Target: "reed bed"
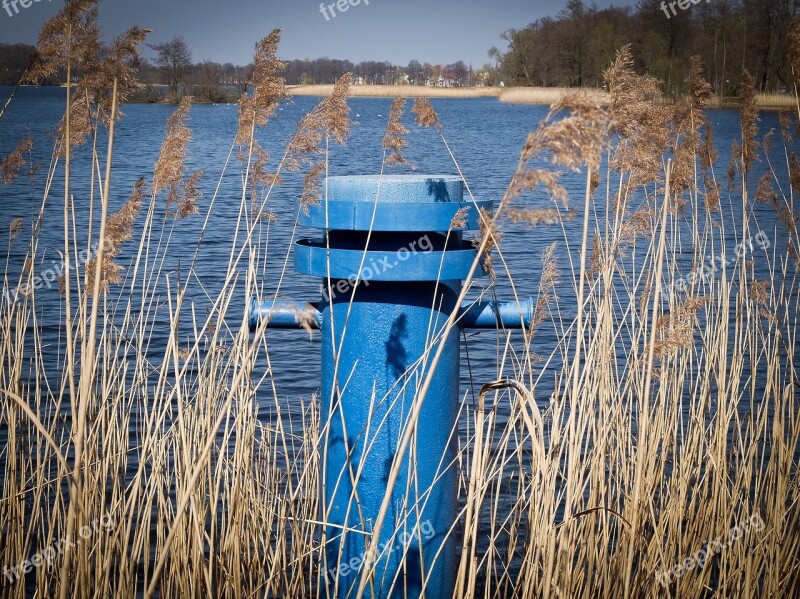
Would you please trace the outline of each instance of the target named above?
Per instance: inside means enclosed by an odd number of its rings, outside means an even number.
[[[796,97],[791,94],[776,94],[758,93],[756,96],[757,107],[766,109],[796,108]],[[742,99],[738,97],[727,97],[713,96],[709,106],[722,108],[729,107],[741,107]]]
[[[786,164],[755,162],[763,150],[753,89],[745,85],[741,138],[725,186],[703,111],[711,99],[700,65],[693,65],[691,100],[667,107],[658,101],[658,83],[634,73],[625,48],[607,74],[608,102],[583,94],[559,95],[543,123],[529,135],[507,190],[475,241],[497,278],[506,277],[499,231],[507,217],[532,227],[557,226],[576,212],[583,222],[580,248],[559,264],[554,247],[544,248],[535,322],[521,339],[504,334],[496,381],[481,381],[480,401],[461,407],[466,431],[458,436],[461,517],[451,530],[461,550],[456,597],[788,597],[800,595],[799,410],[796,367],[798,239],[793,195],[800,191],[800,164],[792,148],[797,115],[785,114]],[[306,172],[302,203],[320,202],[331,154],[348,136],[348,75],[303,119],[281,158],[271,160],[255,139],[287,94],[277,56],[278,30],[257,44],[251,89],[239,102],[240,120],[222,176],[242,177],[238,216],[223,287],[204,314],[185,298],[199,282],[196,259],[179,273],[168,268],[174,230],[188,217],[207,222],[220,198],[198,196],[202,172],[186,172],[188,99],[171,116],[153,176],[137,184],[124,205],[111,207],[115,126],[145,31],[134,28],[101,52],[94,1],[78,0],[45,26],[30,78],[62,66],[84,76],[70,93],[39,210],[31,222],[12,222],[7,251],[26,258],[22,271],[5,270],[6,295],[0,305],[0,430],[4,433],[0,565],[22,573],[0,579],[1,596],[120,597],[325,597],[324,506],[319,504],[324,432],[317,397],[301,398],[300,419],[281,402],[270,371],[270,340],[262,328],[251,336],[241,313],[242,297],[276,295],[285,283],[262,278],[268,246],[270,193],[288,169]],[[62,190],[66,266],[58,339],[44,335],[33,283],[41,260],[39,232]],[[697,279],[673,294],[686,254],[694,264],[757,231],[754,202],[770,204],[786,227],[768,252],[734,258],[712,281]],[[384,144],[385,159],[401,164],[405,139],[395,103]],[[447,153],[446,134],[429,102],[423,99],[413,105],[418,127],[431,127]],[[92,172],[71,173],[71,151],[84,142],[94,147]],[[571,199],[558,181],[569,170],[586,177],[585,197]],[[26,141],[2,164],[5,179],[25,169]],[[89,205],[76,204],[69,190],[79,176],[92,183]],[[412,413],[393,470],[416,446]],[[93,211],[100,225],[77,236],[76,212]],[[559,341],[542,354],[535,341],[547,326]],[[369,596],[373,552],[366,561],[358,596]],[[768,263],[773,277],[757,281],[752,259]],[[734,206],[745,216],[733,228],[720,214]],[[530,202],[532,189],[553,200],[545,209]],[[441,333],[430,341],[429,362],[435,368]],[[156,350],[151,341],[167,326],[166,347]],[[429,377],[416,390],[416,406],[424,403]],[[792,187],[776,186],[778,168],[787,173]],[[555,382],[553,394],[541,393],[544,378]],[[558,299],[571,295],[578,300],[571,311]],[[108,129],[107,146],[100,147],[96,132]],[[45,356],[58,345],[58,368]],[[697,553],[717,541],[700,566]],[[96,252],[84,265],[80,254],[93,246]],[[130,250],[131,260],[118,265],[123,247]]]
[[[499,100],[506,103],[551,105],[561,101],[564,98],[575,94],[581,92],[591,97],[598,102],[608,102],[608,95],[605,91],[597,89],[534,87],[511,87],[509,88],[503,88],[499,96]]]
[[[352,85],[350,93],[351,97],[402,98],[470,98],[497,97],[501,102],[514,104],[551,105],[577,93],[586,94],[599,103],[608,104],[610,96],[606,90],[591,88],[521,87],[463,87],[455,88],[403,85]],[[775,94],[757,93],[756,98],[757,107],[761,109],[795,108],[796,104],[795,96],[790,94]],[[322,97],[331,95],[334,85],[287,85],[287,92],[293,96],[303,96]],[[742,97],[722,97],[714,95],[709,98],[708,108],[741,107]],[[679,102],[685,102],[688,98],[671,99],[660,95],[655,101],[668,104]]]

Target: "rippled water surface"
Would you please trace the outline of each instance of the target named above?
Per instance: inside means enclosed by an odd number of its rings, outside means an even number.
[[[189,147],[188,170],[203,169],[201,215],[174,223],[170,253],[164,271],[185,273],[197,243],[200,228],[218,183],[220,187],[195,269],[202,284],[190,287],[197,314],[202,316],[223,285],[241,202],[241,164],[229,153],[238,118],[236,105],[197,105],[192,108],[189,123],[193,137]],[[546,107],[503,104],[494,99],[434,99],[433,106],[439,112],[445,136],[471,190],[477,198],[499,200],[516,165],[526,136],[548,112]],[[34,140],[34,156],[41,165],[32,182],[23,176],[13,184],[0,187],[0,245],[7,248],[8,226],[12,219],[22,216],[28,229],[40,206],[52,145],[51,133],[63,112],[64,89],[23,87],[0,123],[0,156],[8,153],[20,138],[30,134]],[[558,262],[563,274],[558,306],[566,327],[575,311],[575,295],[567,276],[573,266],[566,250],[580,248],[585,174],[571,174],[562,179],[577,210],[577,218],[564,224],[530,228],[503,222],[502,253],[519,295],[535,295],[541,271],[541,253],[551,242],[558,242]],[[138,178],[151,179],[167,119],[175,107],[159,105],[127,105],[116,130],[112,177],[111,210],[121,207]],[[329,166],[331,175],[378,174],[382,164],[381,140],[388,118],[390,99],[354,98],[349,101],[353,126],[346,147],[332,146]],[[319,335],[311,338],[301,331],[270,331],[272,364],[280,399],[292,405],[319,390]],[[259,281],[265,291],[275,291],[290,244],[303,174],[284,174],[285,183],[273,190],[266,208],[278,217],[270,229],[267,268]],[[497,377],[497,363],[504,346],[502,337],[493,331],[469,332],[465,338],[470,361],[462,369],[462,392],[471,395],[470,380],[477,386]],[[406,114],[410,132],[406,156],[420,173],[457,173],[454,163],[435,131],[418,129]],[[300,97],[282,106],[265,129],[257,135],[272,157],[270,166],[273,170],[301,116],[309,111],[319,99]],[[53,191],[46,207],[42,235],[43,265],[58,261],[58,248],[63,246],[63,170],[59,164]],[[76,152],[72,180],[78,235],[82,235],[88,218],[90,148],[85,146]],[[723,179],[733,139],[739,138],[739,114],[734,111],[710,111],[720,155],[718,176]],[[58,339],[61,306],[56,286],[37,293],[37,313],[54,345]],[[319,281],[292,272],[291,264],[279,290],[282,297],[311,302],[319,298]],[[754,208],[760,229],[780,238],[781,228],[771,208],[757,203]],[[724,225],[738,230],[741,222],[741,200],[723,193]],[[536,335],[533,351],[547,357],[557,341],[557,327],[546,326]],[[19,239],[10,252],[10,272],[20,268],[25,246]],[[535,396],[545,406],[552,384],[552,376],[544,376]],[[500,299],[512,298],[507,274],[500,273],[496,293]],[[778,126],[777,113],[763,112],[760,123],[761,133]],[[525,197],[527,207],[550,207],[550,201],[540,192]],[[604,217],[606,192],[602,188],[593,207],[598,219]],[[153,338],[152,353],[157,357],[167,335],[166,318],[162,337]],[[775,165],[785,160],[782,146],[771,149]],[[241,296],[234,314],[243,314],[246,298]],[[0,88],[0,98],[4,103],[12,88]],[[228,326],[236,330],[242,321],[229,317]],[[100,140],[101,162],[105,156],[105,139]],[[755,265],[767,276],[763,260]],[[686,226],[694,215],[682,216]],[[687,257],[692,248],[681,248]],[[168,231],[173,221],[164,221]],[[300,230],[300,236],[314,233]],[[227,161],[227,171],[219,182]]]

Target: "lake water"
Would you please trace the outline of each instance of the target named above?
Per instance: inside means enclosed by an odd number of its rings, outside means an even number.
[[[476,199],[500,200],[515,167],[526,136],[547,115],[547,107],[503,104],[494,99],[436,99],[431,102],[438,113],[449,144]],[[9,222],[23,217],[28,232],[41,201],[52,145],[51,133],[63,113],[65,90],[57,88],[22,88],[0,123],[0,156],[5,156],[21,138],[30,135],[34,140],[34,156],[41,166],[32,181],[22,176],[12,185],[0,186],[0,247],[8,247]],[[567,249],[577,258],[581,241],[584,174],[569,174],[562,180],[579,215],[572,222],[532,228],[503,221],[501,248],[519,296],[536,296],[541,272],[541,254],[550,243],[558,242],[557,261],[562,274],[558,309],[567,328],[575,314],[576,302]],[[176,222],[165,272],[188,272],[203,220],[229,153],[238,118],[236,105],[197,105],[192,108],[189,124],[192,130],[187,169],[203,169],[201,215]],[[139,177],[150,180],[163,138],[165,122],[175,107],[159,105],[128,105],[116,130],[110,205],[112,212],[122,206]],[[241,166],[233,158],[222,181],[195,268],[201,285],[191,284],[188,300],[195,303],[199,319],[223,286],[241,202]],[[320,387],[320,337],[293,330],[269,330],[270,356],[280,403],[299,416],[301,400],[307,401]],[[333,175],[379,174],[382,157],[381,143],[389,112],[390,99],[354,98],[349,101],[353,126],[346,147],[332,146],[329,171]],[[283,173],[285,184],[274,189],[266,208],[278,217],[270,229],[267,267],[259,283],[267,294],[275,291],[290,245],[303,175]],[[473,400],[482,384],[513,373],[508,366],[500,373],[498,368],[505,346],[503,332],[470,332],[463,338],[461,391],[466,400]],[[417,129],[408,113],[409,140],[406,156],[420,173],[457,173],[453,162],[435,131]],[[267,127],[257,135],[273,159],[269,167],[273,170],[300,118],[312,109],[319,99],[300,97],[282,106]],[[63,247],[63,168],[58,171],[42,227],[39,271],[58,259],[58,249]],[[63,338],[61,298],[55,286],[37,291],[37,308],[45,339],[51,341],[46,358],[51,364],[61,359],[57,342]],[[72,183],[79,237],[88,219],[90,147],[79,148],[74,157]],[[710,111],[720,154],[717,178],[723,182],[733,139],[740,139],[739,113],[734,110]],[[279,295],[302,303],[320,299],[320,280],[293,273],[291,262]],[[771,207],[759,203],[753,205],[759,229],[778,241],[779,252],[785,248],[786,236]],[[559,327],[546,323],[535,335],[532,351],[547,358],[558,343]],[[728,230],[741,230],[741,195],[723,193],[723,220]],[[558,355],[549,365],[534,393],[541,409],[546,408],[560,364]],[[25,253],[24,235],[11,249],[9,273],[19,273]],[[169,332],[167,326],[156,331],[151,343],[152,361],[159,362]],[[496,292],[499,299],[513,298],[507,274],[499,271]],[[235,333],[247,302],[243,293],[239,305],[230,312],[227,324]],[[548,208],[552,203],[540,192],[526,195],[525,207]],[[274,400],[267,384],[259,393],[263,419],[267,418]],[[770,157],[779,174],[785,172],[783,146],[775,143]],[[763,112],[759,126],[762,133],[779,126],[777,113]],[[687,276],[690,270],[691,247],[683,247],[678,268]],[[756,260],[757,279],[770,278],[765,260]],[[594,207],[598,220],[603,217],[605,202],[602,188]],[[137,245],[129,242],[118,261],[124,265]],[[22,381],[34,384],[36,374],[26,365]],[[514,346],[521,349],[522,334],[513,332]],[[12,88],[0,88],[0,99],[4,103]],[[765,166],[756,165],[752,189]],[[300,230],[298,236],[316,236],[317,230]],[[693,215],[685,214],[682,227],[687,228]],[[98,144],[104,161],[105,139]],[[257,377],[267,368],[262,358]],[[733,243],[729,243],[726,254],[733,255]],[[0,448],[7,431],[0,430]],[[784,175],[781,186],[790,189]],[[507,407],[498,414],[503,421]],[[182,345],[189,342],[188,329]],[[161,314],[166,325],[166,308]]]
[[[499,201],[513,171],[526,136],[547,113],[547,107],[505,104],[489,99],[433,99],[447,139],[475,198]],[[34,138],[34,158],[42,164],[32,182],[21,176],[14,184],[0,187],[0,245],[7,247],[8,225],[15,218],[24,217],[27,230],[39,208],[52,146],[51,133],[63,113],[65,89],[23,87],[0,123],[0,156],[4,156],[27,134]],[[579,209],[578,218],[563,225],[540,226],[534,229],[504,221],[501,249],[520,296],[536,295],[541,269],[540,254],[551,242],[558,242],[559,266],[563,273],[559,305],[566,322],[575,313],[575,294],[569,291],[567,243],[576,256],[581,240],[584,175],[567,175],[563,180],[574,206]],[[127,105],[117,128],[112,176],[111,211],[124,203],[139,176],[150,181],[163,137],[164,124],[175,107],[160,105]],[[197,105],[192,108],[189,124],[193,132],[187,168],[203,170],[201,211],[204,215],[228,156],[238,117],[236,105]],[[349,103],[354,124],[346,147],[333,146],[329,169],[332,175],[376,174],[381,170],[381,141],[388,117],[390,99],[352,98]],[[205,235],[196,272],[212,299],[222,285],[241,198],[241,169],[235,158],[229,165]],[[295,331],[271,331],[274,373],[279,394],[289,402],[309,396],[319,388],[319,340]],[[275,189],[266,208],[278,216],[271,228],[266,272],[261,283],[266,291],[274,292],[290,244],[302,174],[284,174],[285,184]],[[408,113],[405,117],[410,130],[406,155],[420,173],[457,173],[452,160],[434,130],[417,129]],[[300,97],[283,105],[258,138],[273,158],[271,169],[295,130],[297,121],[315,106],[317,98]],[[504,345],[496,332],[470,333],[468,338],[471,373],[477,386],[497,377],[498,354]],[[63,247],[63,187],[59,170],[43,224],[40,247],[45,265],[58,260],[58,248]],[[191,262],[203,216],[180,221],[175,228],[166,272]],[[77,150],[74,160],[72,183],[80,236],[88,217],[90,151],[88,145]],[[739,138],[739,112],[727,110],[710,111],[720,154],[718,177],[723,180],[732,140]],[[304,302],[319,299],[319,281],[292,273],[291,266],[280,291],[282,296]],[[54,286],[37,294],[42,321],[52,328],[61,313],[58,292]],[[772,208],[762,204],[754,205],[760,228],[772,235],[783,233]],[[741,201],[734,195],[727,202],[723,193],[724,221],[737,230],[741,227]],[[545,326],[536,334],[534,351],[547,356],[556,342],[555,328]],[[10,272],[17,272],[25,251],[20,239],[12,250]],[[779,127],[777,113],[761,113],[760,132]],[[550,201],[540,192],[525,197],[526,207],[550,207]],[[497,296],[502,299],[512,298],[507,275],[498,275]],[[209,302],[196,285],[192,285],[198,314],[204,314]],[[551,389],[545,376],[536,398],[544,404]],[[772,151],[773,164],[783,165],[783,147],[776,144]],[[155,355],[166,339],[166,329],[163,338],[152,340]],[[594,205],[599,219],[604,214],[603,200]],[[12,88],[0,88],[0,99],[5,102]],[[105,144],[101,139],[101,157],[105,157]],[[314,235],[317,231],[300,231],[300,235]],[[692,267],[687,263],[682,270],[687,274]]]

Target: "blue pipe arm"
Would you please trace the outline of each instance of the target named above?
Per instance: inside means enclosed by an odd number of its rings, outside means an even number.
[[[251,331],[255,331],[261,322],[266,319],[268,328],[298,329],[304,328],[304,324],[314,328],[320,328],[322,318],[321,313],[313,306],[307,303],[303,306],[292,300],[271,300],[259,303],[255,298],[251,298],[249,305],[248,323]]]
[[[457,323],[463,328],[470,329],[518,329],[530,326],[534,318],[535,304],[533,298],[528,298],[519,303],[515,301],[497,303],[493,301],[465,302],[461,307]],[[322,324],[322,316],[319,310],[311,304],[302,305],[292,300],[270,300],[259,303],[255,298],[251,298],[249,306],[248,324],[251,331],[255,331],[263,320],[268,319],[268,328],[299,329],[305,324],[314,328],[320,328]]]
[[[528,297],[519,303],[515,301],[501,302],[488,301],[464,302],[461,307],[458,323],[462,328],[475,329],[514,329],[529,328],[534,318],[535,304],[533,298]]]

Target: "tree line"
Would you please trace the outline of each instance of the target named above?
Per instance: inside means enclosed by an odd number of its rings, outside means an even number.
[[[716,93],[722,95],[738,95],[742,70],[749,70],[760,91],[782,92],[790,89],[792,80],[788,58],[787,35],[792,19],[798,15],[799,0],[640,0],[636,7],[599,9],[580,0],[569,0],[564,10],[554,17],[541,18],[521,29],[510,29],[500,36],[508,45],[505,53],[496,47],[489,50],[500,68],[500,77],[511,85],[533,86],[598,87],[602,85],[602,72],[611,64],[618,48],[629,43],[638,69],[663,81],[665,94],[685,93],[690,56],[698,55],[703,59],[708,79]]]
[[[288,85],[333,84],[346,73],[352,73],[354,84],[373,85],[423,85],[456,87],[492,84],[496,82],[496,72],[488,65],[477,72],[462,61],[444,65],[434,65],[413,60],[403,67],[384,61],[363,61],[359,63],[326,57],[313,60],[290,60],[285,63],[284,76]],[[242,87],[249,78],[253,66],[237,67],[229,64],[221,65],[208,60],[196,64],[192,64],[190,47],[182,37],[178,36],[169,41],[151,46],[157,55],[153,60],[142,65],[142,80],[147,86],[159,83],[167,85],[171,93],[187,92],[198,98],[216,102],[222,100],[226,90]]]
[[[142,59],[139,67],[138,78],[143,87],[135,100],[158,102],[189,93],[199,101],[217,102],[232,101],[244,90],[252,72],[253,65],[240,66],[229,63],[220,64],[209,59],[193,63],[191,48],[180,35],[171,40],[149,46],[155,52],[152,60]],[[406,65],[396,65],[386,61],[363,61],[358,63],[325,57],[317,59],[287,60],[284,75],[288,85],[333,84],[345,73],[352,72],[354,83],[368,85],[423,85],[453,87],[484,85],[497,84],[497,71],[488,64],[477,70],[461,61],[444,65],[438,65],[412,60]],[[16,85],[22,77],[35,50],[34,46],[22,44],[0,44],[0,85]],[[40,82],[44,85],[57,85],[65,79],[63,72]]]
[[[495,46],[488,51],[489,62],[477,69],[460,61],[442,66],[413,60],[403,66],[384,61],[354,62],[329,58],[290,60],[286,62],[286,84],[331,84],[350,71],[356,84],[421,85],[453,87],[484,85],[559,87],[601,87],[603,82],[602,72],[612,63],[619,48],[629,44],[638,69],[663,81],[665,94],[685,94],[690,56],[699,55],[704,61],[707,77],[717,95],[738,96],[742,70],[747,69],[753,76],[760,91],[782,92],[790,89],[791,74],[788,60],[787,33],[792,19],[798,15],[798,0],[640,0],[636,7],[613,7],[600,9],[581,0],[568,0],[565,8],[555,16],[541,18],[520,29],[509,29],[500,36],[507,46],[502,49]],[[235,100],[244,89],[253,67],[210,61],[193,62],[191,49],[180,35],[171,40],[150,46],[154,53],[152,60],[142,60],[139,76],[142,88],[138,101],[159,101],[190,93],[199,101],[218,102]],[[34,50],[34,46],[0,44],[0,85],[14,85],[19,81]],[[58,84],[59,74],[42,83]]]

